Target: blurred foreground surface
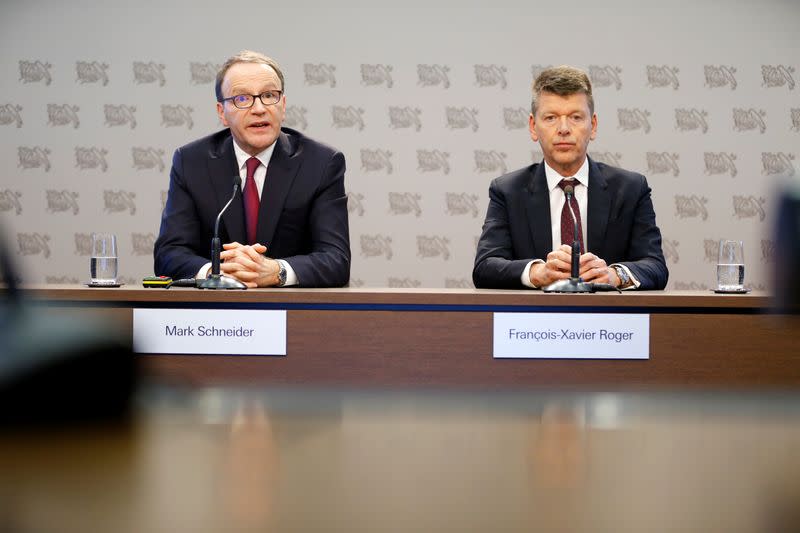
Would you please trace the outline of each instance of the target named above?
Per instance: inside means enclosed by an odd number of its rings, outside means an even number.
[[[26,532],[387,531],[508,531],[625,532],[700,531],[705,532],[800,531],[800,393],[635,394],[465,393],[330,391],[302,389],[180,389],[152,387],[140,392],[132,420],[114,425],[85,425],[67,429],[0,432],[0,532]]]

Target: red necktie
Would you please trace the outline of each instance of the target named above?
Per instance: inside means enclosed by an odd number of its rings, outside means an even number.
[[[572,215],[565,199],[561,215],[561,244],[571,245],[574,239],[574,225]],[[583,236],[580,211],[574,191],[570,199],[570,204],[577,220],[578,230],[578,237],[580,245],[581,253],[585,253],[586,250],[583,241]],[[562,190],[568,185],[575,187],[578,183],[576,179],[562,179],[558,185]]]
[[[247,175],[243,195],[247,238],[248,244],[255,244],[260,200],[257,187],[254,178],[255,171],[261,164],[257,158],[251,157],[246,162]]]

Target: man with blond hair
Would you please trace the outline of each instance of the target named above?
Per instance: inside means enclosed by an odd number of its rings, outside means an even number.
[[[167,203],[162,215],[160,233],[154,247],[155,273],[176,278],[206,278],[211,265],[210,245],[217,215],[231,196],[234,175],[242,178],[242,191],[221,217],[220,234],[223,244],[221,273],[239,280],[249,287],[299,286],[306,287],[332,287],[348,284],[350,269],[350,252],[347,201],[344,184],[345,162],[343,154],[294,130],[282,127],[286,106],[284,75],[277,61],[257,52],[243,51],[225,62],[216,77],[216,111],[225,129],[176,149],[173,159]]]
[[[591,83],[585,72],[567,65],[543,70],[534,82],[529,128],[532,140],[540,144],[545,160],[495,179],[489,187],[489,205],[478,246],[473,272],[474,286],[481,288],[542,288],[571,276],[571,244],[577,234],[581,251],[579,273],[583,281],[609,284],[620,289],[663,289],[667,284],[668,272],[662,250],[660,231],[656,224],[650,189],[643,175],[596,162],[587,156],[588,143],[596,137],[598,120],[594,108]]]

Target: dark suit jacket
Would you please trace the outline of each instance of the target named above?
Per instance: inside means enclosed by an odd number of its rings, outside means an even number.
[[[350,254],[347,202],[344,184],[345,162],[344,155],[289,128],[282,128],[268,167],[260,207],[256,241],[268,247],[267,256],[286,260],[296,273],[300,286],[311,287],[343,286],[349,282]],[[239,173],[230,130],[226,129],[177,149],[173,158],[168,197],[161,221],[160,234],[154,246],[154,270],[156,274],[180,278],[193,277],[210,258],[211,241],[217,215],[232,195],[234,179]],[[221,242],[246,242],[245,218],[241,193],[224,213],[220,226]]]
[[[520,279],[527,263],[534,259],[546,260],[547,254],[553,250],[549,194],[543,162],[496,178],[489,188],[489,206],[478,246],[473,272],[473,281],[477,288],[525,288]],[[587,249],[610,264],[621,263],[628,267],[641,284],[640,289],[662,289],[666,286],[668,272],[661,246],[661,235],[656,223],[649,187],[644,176],[589,160],[588,214],[587,219]]]

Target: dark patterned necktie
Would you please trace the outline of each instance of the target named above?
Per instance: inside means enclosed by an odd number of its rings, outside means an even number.
[[[246,225],[247,240],[247,244],[255,244],[260,200],[257,187],[254,178],[255,171],[261,164],[257,158],[251,157],[246,162],[247,176],[243,194]]]
[[[581,255],[586,251],[583,241],[583,235],[581,221],[581,216],[577,200],[574,192],[574,188],[579,182],[573,178],[569,179],[562,179],[558,185],[563,191],[567,185],[573,186],[573,193],[570,198],[570,204],[575,215],[578,227],[578,238],[580,245]],[[561,244],[571,245],[574,239],[575,230],[572,216],[570,212],[569,208],[565,199],[561,215]]]

